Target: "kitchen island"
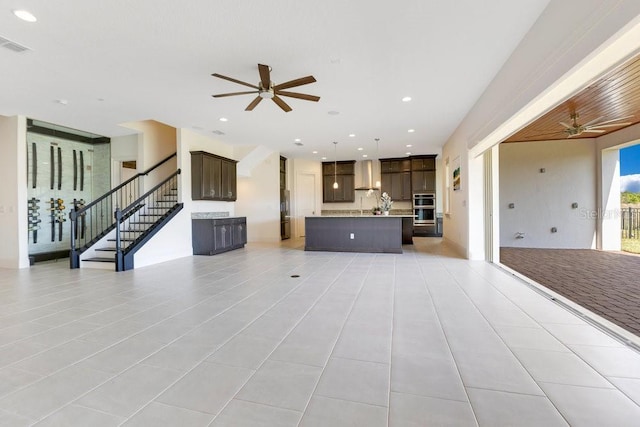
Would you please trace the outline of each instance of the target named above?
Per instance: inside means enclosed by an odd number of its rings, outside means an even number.
[[[402,253],[403,233],[403,216],[367,215],[369,216],[313,216],[305,218],[305,250],[312,251],[357,252],[370,253]]]

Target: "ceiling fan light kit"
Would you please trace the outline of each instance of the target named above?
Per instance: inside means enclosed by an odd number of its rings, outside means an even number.
[[[232,96],[250,94],[257,94],[256,98],[245,108],[245,111],[251,111],[260,103],[262,99],[272,99],[283,111],[288,112],[293,110],[280,96],[295,98],[314,102],[318,102],[320,98],[319,96],[286,91],[287,89],[304,85],[316,82],[316,79],[312,76],[308,76],[292,80],[281,84],[275,85],[271,80],[270,74],[272,69],[269,65],[258,64],[260,82],[256,85],[242,81],[216,73],[212,74],[212,76],[256,89],[252,91],[237,92],[211,95],[215,98]]]

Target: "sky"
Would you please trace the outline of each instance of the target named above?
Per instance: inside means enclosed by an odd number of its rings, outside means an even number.
[[[640,193],[640,144],[620,150],[620,160],[621,190],[622,192],[627,191],[636,193]]]

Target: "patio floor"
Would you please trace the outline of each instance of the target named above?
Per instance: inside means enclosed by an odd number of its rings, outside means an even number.
[[[640,256],[625,253],[575,249],[548,249],[503,247],[500,251],[500,262],[518,272],[634,334],[640,337]]]

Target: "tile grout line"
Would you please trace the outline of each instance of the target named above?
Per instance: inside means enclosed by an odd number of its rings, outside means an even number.
[[[29,387],[50,377],[58,373],[63,370],[75,365],[115,346],[138,334],[159,324],[191,308],[191,307],[153,324],[144,329],[126,337],[104,348],[97,352],[87,356],[71,364],[56,370],[49,374],[44,376],[33,382],[23,386],[3,396],[2,399]],[[106,380],[79,396],[68,402],[61,407],[52,412],[47,414],[35,422],[38,422],[47,417],[78,400],[94,390],[115,378],[130,369],[134,366],[139,364],[142,361],[139,361],[128,367],[122,371],[114,374]],[[261,290],[257,290],[241,300],[238,301],[223,311],[202,322],[194,327],[196,328],[229,310],[260,291]],[[145,359],[170,345],[174,342],[181,338],[184,334],[165,345],[155,352],[145,357]],[[232,287],[221,292],[222,293],[232,290],[246,283],[248,279]],[[24,360],[33,357],[44,352],[44,351],[31,356],[21,360]],[[76,338],[66,341],[63,345],[76,339]],[[109,372],[97,371],[107,374],[112,374]],[[196,305],[199,305],[208,299],[207,299]],[[50,349],[60,347],[55,346]],[[220,294],[216,294],[211,297],[213,297]],[[20,361],[11,364],[9,367],[14,364]]]
[[[342,335],[345,326],[360,295],[366,283],[366,279],[370,273],[374,258],[372,260],[368,260],[367,274],[363,278],[362,282],[348,310],[347,314],[333,345],[320,374],[302,412],[303,414],[297,425],[299,427],[304,418],[311,401],[316,393],[317,388],[325,372],[327,366],[332,356],[338,341]],[[352,257],[353,261],[359,257]]]
[[[288,292],[280,299],[266,309],[252,321],[239,331],[230,337],[219,346],[212,351],[208,353],[190,369],[187,371],[172,383],[160,392],[155,396],[146,404],[141,407],[135,412],[128,417],[123,423],[124,423],[131,419],[159,397],[160,396],[174,385],[184,378],[195,369],[203,363],[210,363],[206,361],[210,356],[214,354],[227,343],[240,334],[254,323],[268,311],[279,303],[296,290],[305,283],[309,279],[304,280],[298,285]],[[217,414],[209,414],[214,416],[211,422],[213,422],[217,416],[228,404],[233,398],[227,402]],[[316,301],[309,310],[314,307],[317,302],[324,294],[324,292]],[[253,375],[253,374],[243,383],[243,387]],[[255,294],[256,293],[249,295],[246,299]],[[225,312],[232,308],[230,307],[223,312]],[[177,339],[171,342],[174,343]],[[244,299],[241,301],[240,302],[244,301]],[[214,316],[217,317],[218,315]],[[289,270],[294,271],[295,270]]]

